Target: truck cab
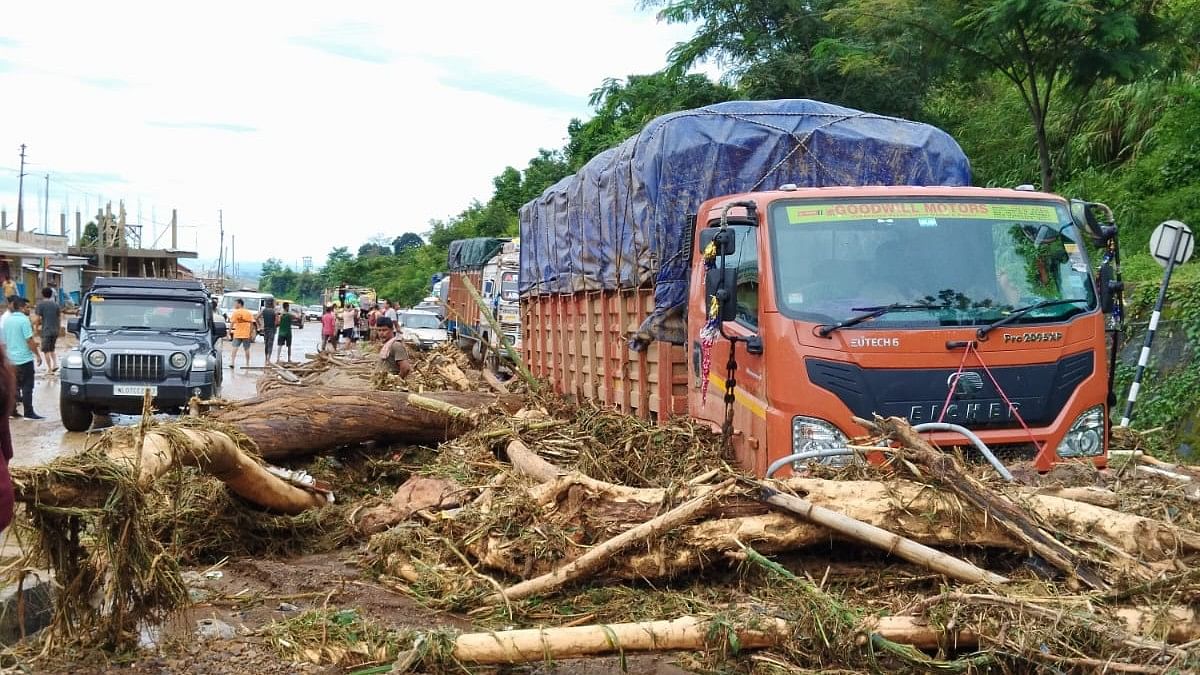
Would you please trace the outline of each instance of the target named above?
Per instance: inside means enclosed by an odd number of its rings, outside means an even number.
[[[215,346],[226,330],[225,323],[213,320],[210,295],[198,281],[133,278],[98,278],[84,297],[80,317],[68,321],[68,332],[78,335],[79,345],[66,354],[61,375],[60,406],[62,423],[69,431],[85,431],[92,425],[93,415],[113,413],[141,414],[144,394],[149,393],[157,410],[174,411],[186,406],[191,397],[210,398],[219,395],[222,377],[221,350]]]
[[[698,211],[688,306],[689,414],[721,428],[726,417],[726,383],[733,377],[733,446],[739,463],[761,475],[774,460],[802,451],[838,447],[864,432],[853,417],[899,416],[913,423],[942,422],[968,427],[1004,459],[1028,459],[1044,471],[1063,458],[1086,458],[1102,466],[1106,459],[1109,418],[1105,318],[1091,274],[1083,236],[1063,197],[1033,191],[958,187],[859,187],[790,189],[735,195],[705,202]],[[934,433],[931,440],[942,445],[965,445],[962,436]]]

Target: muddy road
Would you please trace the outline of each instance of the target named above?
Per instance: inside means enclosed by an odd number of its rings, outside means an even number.
[[[96,425],[89,433],[67,432],[60,421],[59,406],[60,381],[58,375],[47,373],[43,367],[37,370],[34,391],[34,409],[44,420],[30,420],[14,417],[10,422],[15,450],[12,466],[33,466],[47,463],[57,457],[79,451],[87,445],[89,437],[101,429]],[[230,344],[228,340],[222,340],[225,363],[225,375],[222,394],[225,398],[239,400],[253,397],[256,392],[255,385],[264,365],[264,345],[260,337],[251,348],[251,368],[243,369],[244,357],[239,354],[236,369],[230,369]],[[320,322],[308,322],[304,329],[294,330],[293,360],[302,361],[305,354],[315,352],[320,339]],[[64,334],[59,344],[58,354],[60,363],[68,350],[77,344],[74,336]],[[113,425],[129,425],[138,423],[140,416],[113,415],[111,419]]]

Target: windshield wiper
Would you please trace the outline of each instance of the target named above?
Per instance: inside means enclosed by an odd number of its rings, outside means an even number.
[[[926,303],[894,303],[889,305],[869,307],[852,307],[851,311],[862,311],[866,313],[853,316],[833,324],[821,326],[817,332],[820,337],[826,337],[831,333],[839,329],[853,326],[858,324],[894,311],[945,309],[946,305],[937,305]]]
[[[992,323],[982,327],[977,330],[977,338],[984,339],[990,331],[1013,322],[1034,311],[1047,307],[1065,304],[1088,303],[1088,299],[1053,299],[1040,301],[1036,303],[1012,310],[1008,315]]]

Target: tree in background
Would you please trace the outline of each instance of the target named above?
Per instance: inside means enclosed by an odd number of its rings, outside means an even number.
[[[590,103],[596,114],[586,122],[574,118],[568,125],[569,139],[564,150],[570,170],[577,170],[593,157],[635,135],[652,119],[671,112],[700,107],[736,98],[736,93],[732,88],[712,82],[707,76],[695,74],[681,76],[666,72],[649,75],[631,75],[624,81],[612,78],[605,80],[601,86],[592,92]]]
[[[1019,93],[1033,131],[1043,191],[1055,188],[1055,150],[1047,129],[1058,96],[1074,96],[1085,101],[1091,90],[1102,82],[1129,81],[1155,62],[1154,43],[1160,32],[1160,18],[1156,13],[1158,0],[850,0],[828,14],[879,43],[935,43],[962,56],[956,71],[966,77],[1001,76]]]
[[[424,242],[420,236],[411,232],[407,232],[395,238],[391,243],[394,255],[399,255],[404,251],[424,246]]]
[[[658,7],[661,22],[698,24],[694,37],[677,45],[668,55],[667,77],[678,77],[701,62],[712,61],[725,68],[727,82],[737,87],[739,96],[752,99],[809,98],[881,114],[915,117],[919,111],[923,92],[947,66],[942,54],[921,41],[877,43],[868,35],[827,19],[827,13],[845,4],[845,0],[643,0],[643,7]]]

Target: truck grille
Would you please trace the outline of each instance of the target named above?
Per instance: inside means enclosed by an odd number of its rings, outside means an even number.
[[[164,357],[159,355],[131,354],[115,354],[113,358],[111,374],[112,379],[126,381],[158,381],[164,378]]]

